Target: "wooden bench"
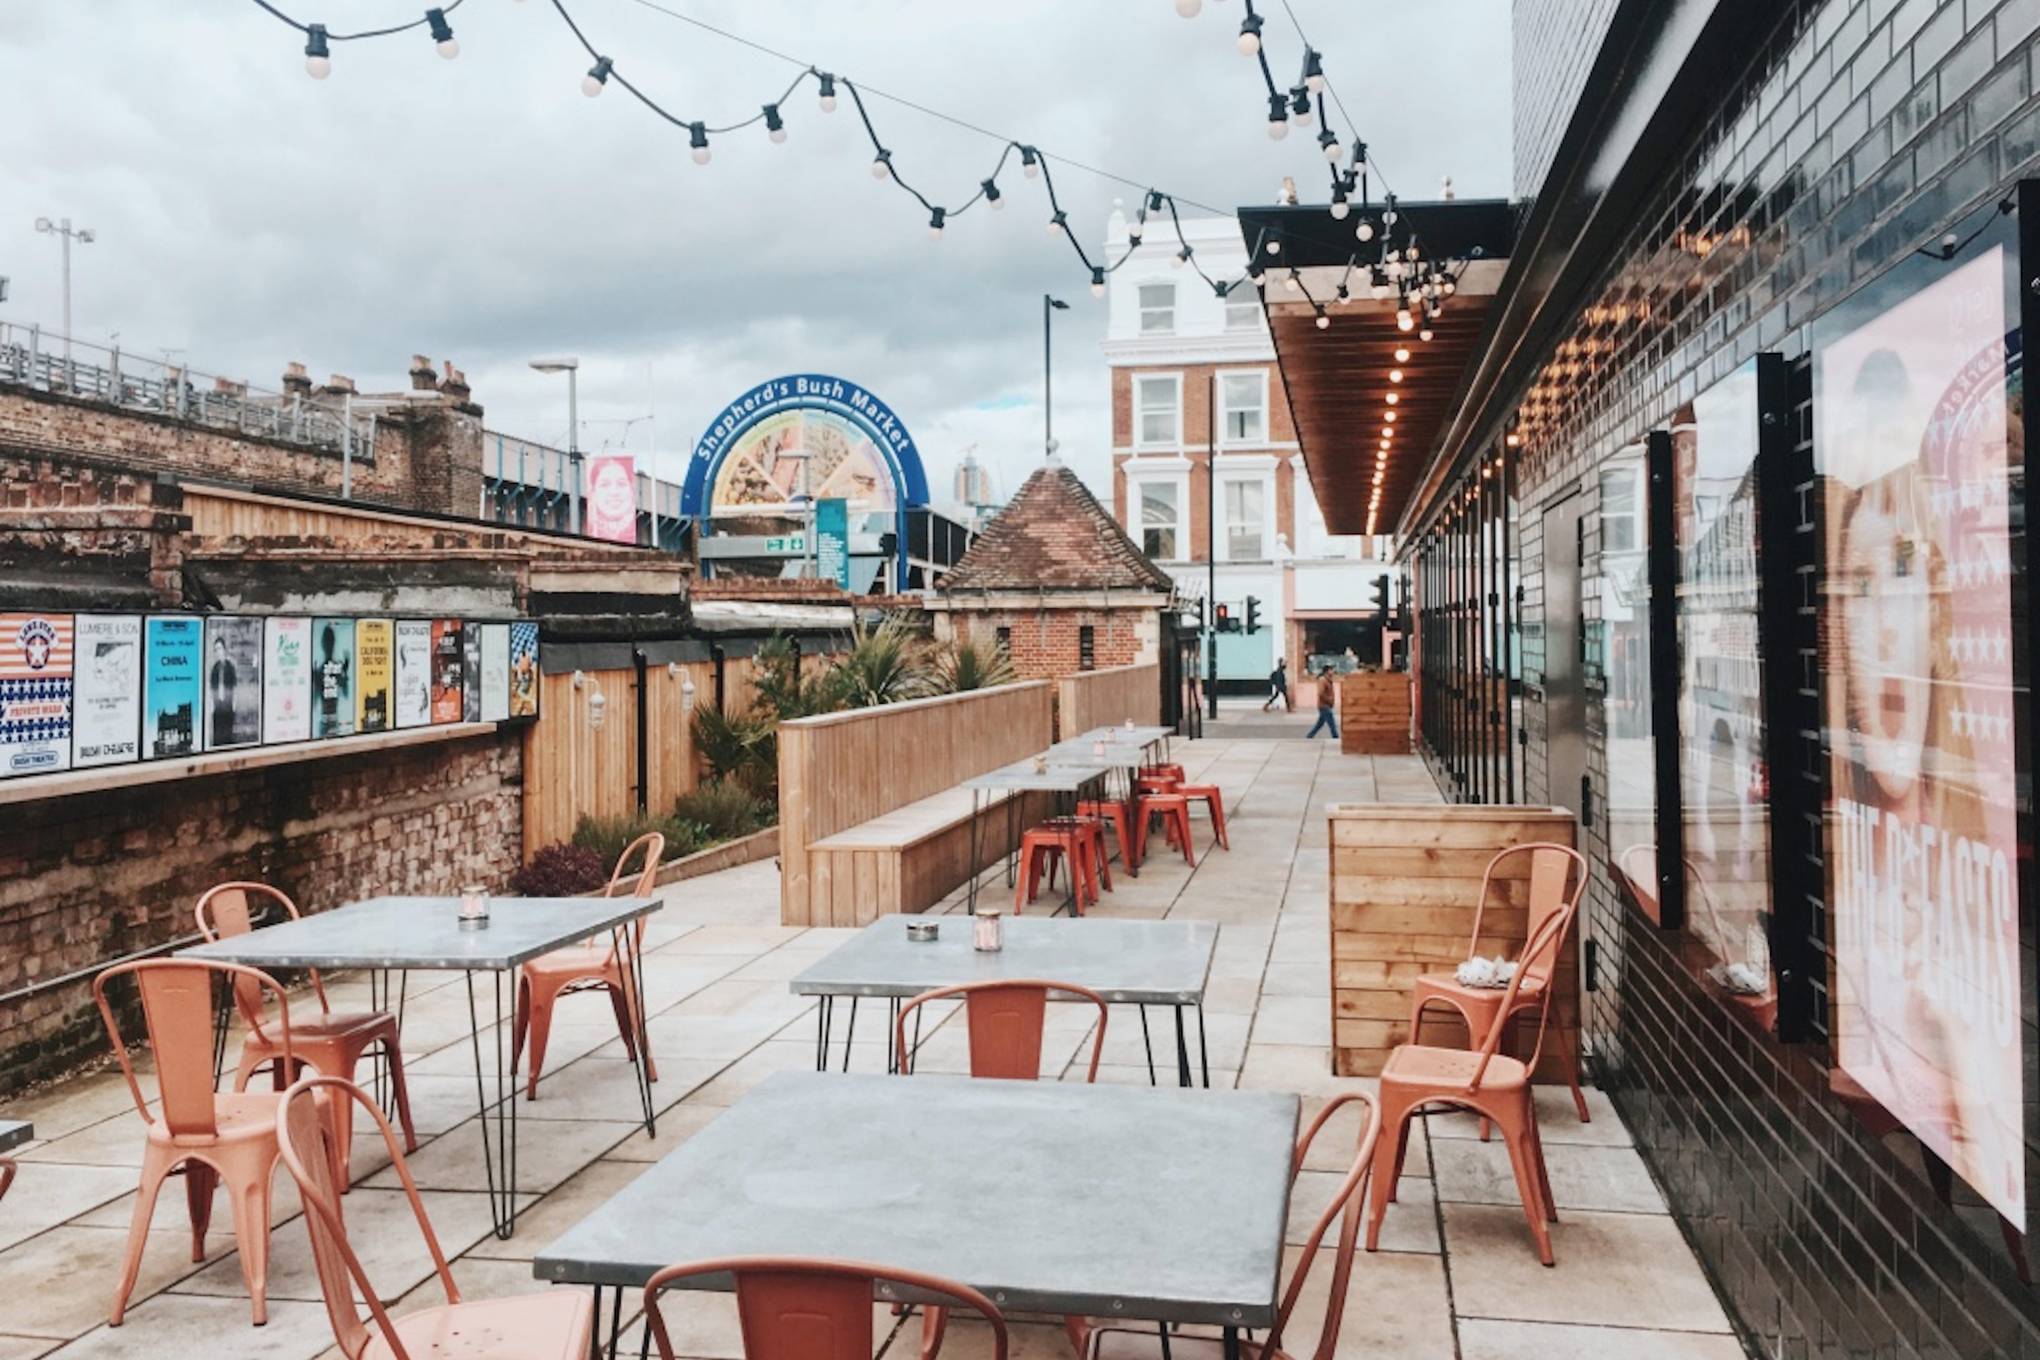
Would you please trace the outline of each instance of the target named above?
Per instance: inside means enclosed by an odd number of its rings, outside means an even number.
[[[923,798],[809,844],[810,908],[821,925],[824,912],[835,925],[864,924],[884,913],[919,912],[948,894],[972,872],[994,864],[1010,850],[1009,822],[1024,826],[1048,814],[1047,799],[1041,794],[1023,798],[1023,807],[1009,811],[1007,793],[980,793],[977,862],[971,865],[972,790],[959,787]]]
[[[922,912],[964,883],[969,876],[971,791],[960,786],[965,779],[1031,755],[1049,745],[1053,690],[1047,682],[1031,682],[782,723],[779,735],[782,923],[790,925],[861,926],[887,912]],[[1006,850],[1007,809],[1000,799],[982,821],[977,869],[992,863]],[[1019,812],[1039,817],[1049,804],[1039,795]]]

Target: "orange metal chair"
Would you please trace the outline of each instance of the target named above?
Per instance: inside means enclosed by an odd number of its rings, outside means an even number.
[[[737,1257],[675,1264],[657,1272],[645,1286],[644,1309],[650,1334],[662,1360],[676,1360],[661,1305],[661,1293],[675,1281],[712,1274],[734,1276],[745,1360],[871,1360],[875,1336],[873,1301],[897,1300],[902,1290],[945,1297],[982,1315],[991,1326],[993,1360],[1007,1360],[1009,1343],[1004,1317],[989,1298],[969,1286],[923,1273],[861,1263],[781,1257]]]
[[[1553,988],[1542,988],[1535,1003],[1538,1013],[1536,1046],[1527,1062],[1497,1053],[1503,1036],[1516,1010],[1530,970],[1518,967],[1480,1050],[1471,1051],[1404,1044],[1393,1049],[1379,1078],[1380,1119],[1388,1135],[1377,1146],[1367,1228],[1366,1250],[1375,1251],[1386,1206],[1395,1196],[1413,1118],[1422,1108],[1437,1105],[1468,1110],[1498,1128],[1506,1145],[1527,1219],[1543,1265],[1555,1263],[1547,1223],[1557,1221],[1537,1122],[1530,1078],[1542,1046]],[[1556,913],[1546,917],[1527,942],[1523,957],[1533,958],[1554,946],[1570,919]]]
[[[1118,845],[1122,865],[1137,870],[1138,864],[1134,834],[1129,810],[1126,804],[1115,799],[1080,801],[1077,805],[1078,815],[1098,819],[1101,827],[1101,838],[1104,827],[1109,824]]]
[[[1170,788],[1151,790],[1147,787],[1150,781],[1143,779],[1136,800],[1136,837],[1139,853],[1145,856],[1150,823],[1156,815],[1162,816],[1166,841],[1180,849],[1186,863],[1196,864],[1191,838],[1188,797],[1175,790],[1174,781],[1167,781]]]
[[[145,1150],[124,1263],[109,1315],[109,1326],[119,1326],[137,1279],[157,1198],[166,1177],[183,1167],[193,1236],[192,1261],[202,1262],[215,1185],[223,1180],[228,1187],[239,1254],[256,1326],[266,1322],[266,1290],[272,1178],[278,1155],[275,1120],[278,1093],[215,1092],[213,1063],[214,981],[272,992],[278,1005],[276,1024],[284,1063],[295,1063],[287,997],[276,980],[252,968],[201,960],[157,959],[115,965],[94,977],[94,996],[121,1069],[146,1128]],[[143,1094],[107,994],[108,982],[126,976],[135,978],[157,1070],[161,1112],[153,1115]]]
[[[307,970],[320,1011],[314,1017],[301,1017],[292,1034],[297,1062],[309,1065],[322,1074],[352,1079],[366,1050],[380,1045],[390,1076],[392,1093],[408,1151],[416,1152],[417,1143],[409,1105],[397,1019],[387,1011],[337,1012],[331,1009],[317,970]],[[242,935],[253,929],[253,897],[266,897],[296,920],[301,913],[284,892],[264,883],[235,881],[212,886],[198,900],[195,911],[197,927],[207,940]],[[271,1069],[274,1090],[283,1090],[299,1073],[292,1071],[263,1022],[264,1000],[259,985],[238,981],[234,993],[237,1009],[247,1027],[233,1089],[243,1092],[254,1074],[266,1065]],[[342,1194],[350,1188],[351,1106],[342,1104],[334,1109],[342,1161]]]
[[[1241,1353],[1253,1360],[1289,1360],[1290,1353],[1283,1348],[1284,1335],[1328,1233],[1336,1220],[1339,1227],[1320,1338],[1310,1354],[1316,1360],[1328,1360],[1335,1354],[1364,1208],[1363,1199],[1376,1153],[1381,1120],[1372,1100],[1364,1093],[1349,1092],[1328,1100],[1298,1142],[1292,1164],[1292,1181],[1302,1169],[1312,1143],[1334,1114],[1354,1102],[1366,1107],[1351,1167],[1315,1224],[1300,1253],[1291,1279],[1279,1302],[1276,1322],[1263,1342],[1243,1342]],[[1223,1353],[1222,1338],[1171,1333],[1165,1338],[1161,1331],[1106,1327],[1092,1331],[1086,1356],[1094,1360],[1219,1360]]]
[[[1540,1004],[1554,974],[1588,880],[1588,863],[1574,848],[1556,843],[1526,843],[1504,848],[1490,859],[1484,872],[1467,954],[1469,960],[1479,952],[1483,918],[1497,871],[1507,861],[1522,854],[1530,857],[1527,934],[1533,937],[1554,917],[1561,923],[1545,948],[1532,955],[1526,951],[1518,960],[1518,973],[1525,975],[1517,1003],[1505,1011],[1503,988],[1472,988],[1459,982],[1454,973],[1421,975],[1413,985],[1410,1043],[1420,1043],[1420,1026],[1426,1007],[1435,1003],[1451,1007],[1465,1021],[1469,1038],[1487,1035],[1500,1018],[1513,1021],[1515,1014]],[[1566,1071],[1579,1119],[1589,1123],[1590,1116],[1580,1083],[1576,1055],[1567,1055]]]
[[[611,941],[590,941],[548,953],[523,965],[520,971],[513,1037],[513,1069],[528,1041],[530,1052],[527,1098],[535,1101],[556,1001],[562,996],[587,991],[607,992],[628,1058],[636,1059],[639,999],[635,994],[629,965]],[[604,896],[651,896],[664,848],[664,837],[654,831],[638,838],[621,852]],[[648,1081],[658,1080],[648,1041],[643,1056]],[[647,917],[639,917],[634,927],[641,950]],[[634,873],[627,868],[640,853],[643,861]]]
[[[1216,840],[1220,847],[1229,850],[1221,790],[1216,784],[1194,785],[1183,783],[1179,779],[1175,792],[1180,795],[1188,802],[1204,802],[1213,826]]]
[[[6,1194],[16,1176],[17,1168],[13,1159],[0,1155],[0,1200],[4,1200]]]
[[[918,1008],[931,1002],[959,997],[964,1000],[970,1055],[970,1075],[974,1078],[1033,1081],[1039,1078],[1047,999],[1051,992],[1065,993],[1096,1005],[1098,1016],[1086,1082],[1096,1083],[1108,1017],[1108,1003],[1095,991],[1078,985],[1037,979],[1020,979],[961,984],[923,992],[903,1005],[895,1021],[895,1046],[901,1074],[911,1074],[913,1053],[907,1039],[907,1020]],[[922,1360],[931,1360],[939,1350],[947,1316],[940,1305],[927,1307],[923,1320]],[[1065,1321],[1067,1335],[1080,1357],[1084,1352],[1087,1323],[1073,1316]]]
[[[1051,818],[1024,831],[1020,851],[1021,870],[1016,881],[1015,915],[1021,914],[1026,904],[1037,900],[1044,877],[1053,889],[1056,865],[1067,862],[1073,882],[1073,910],[1082,916],[1086,905],[1097,901],[1099,896],[1095,862],[1103,834],[1094,834],[1095,824],[1081,825],[1071,818]]]
[[[350,1360],[437,1360],[580,1360],[593,1352],[593,1307],[589,1295],[579,1290],[546,1289],[499,1299],[463,1302],[393,1130],[366,1091],[338,1077],[310,1075],[293,1084],[278,1101],[271,1125],[285,1164],[299,1188],[320,1287],[340,1351]],[[448,1301],[392,1319],[350,1243],[333,1177],[333,1121],[320,1107],[344,1102],[363,1106],[380,1129]],[[357,1297],[368,1305],[368,1322],[359,1313]]]

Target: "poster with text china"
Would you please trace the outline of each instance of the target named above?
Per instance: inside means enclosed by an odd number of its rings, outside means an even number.
[[[75,621],[72,763],[75,768],[91,768],[137,761],[140,757],[142,682],[142,618],[137,615],[78,615]]]
[[[430,622],[431,659],[429,720],[434,724],[457,723],[463,719],[463,648],[460,620],[437,619]]]
[[[536,717],[538,713],[538,623],[520,621],[509,625],[510,682],[508,716],[512,718]]]
[[[314,737],[320,739],[349,736],[356,730],[355,663],[355,622],[352,618],[314,618],[311,633],[311,705]]]
[[[312,734],[311,619],[299,617],[274,617],[264,620],[263,685],[263,741],[274,744],[309,740]]]
[[[430,720],[431,706],[430,697],[432,673],[432,623],[426,620],[400,620],[395,623],[396,671],[395,727],[406,728],[426,725]]]
[[[1986,244],[1963,263],[1914,262],[1815,331],[1814,428],[1825,518],[1820,630],[1830,785],[1826,852],[1834,957],[1832,1025],[1839,1068],[2021,1231],[2026,1215],[2017,869],[2019,838],[2014,709],[2029,697],[2015,685],[2012,598],[2013,475],[2022,454],[2011,442],[2020,402],[2005,246]]]
[[[356,702],[356,726],[360,733],[382,732],[391,729],[394,680],[394,648],[393,625],[388,619],[361,619],[355,623]]]
[[[73,645],[73,620],[70,614],[0,613],[0,777],[57,772],[70,767],[71,744]]]
[[[144,634],[143,756],[148,759],[183,758],[197,753],[201,736],[200,706],[202,683],[203,619],[190,616],[148,617]]]

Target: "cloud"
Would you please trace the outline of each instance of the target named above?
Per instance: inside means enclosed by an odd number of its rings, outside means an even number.
[[[424,32],[335,47],[330,80],[305,77],[299,36],[249,3],[195,7],[106,0],[88,5],[11,6],[0,18],[0,84],[29,116],[0,120],[10,210],[0,217],[0,270],[14,279],[6,319],[60,325],[55,242],[32,231],[36,215],[69,216],[99,233],[74,256],[76,333],[148,356],[173,348],[193,366],[274,386],[287,360],[394,388],[415,351],[465,367],[492,426],[539,439],[565,434],[564,392],[525,362],[540,353],[578,353],[586,443],[628,440],[672,470],[726,398],[778,372],[836,372],[880,392],[911,424],[939,488],[966,446],[1014,486],[1039,457],[1039,293],[1055,289],[1073,304],[1057,321],[1056,428],[1072,464],[1099,478],[1109,447],[1108,379],[1098,349],[1104,318],[1067,246],[1049,235],[1040,184],[1005,171],[1006,211],[971,210],[932,243],[919,205],[868,173],[868,150],[850,102],[824,116],[807,88],[786,102],[787,143],[772,145],[758,126],[715,138],[709,167],[690,162],[685,137],[613,89],[591,101],[578,88],[589,61],[547,3],[464,5],[451,16],[463,54],[441,61]],[[1318,186],[1324,173],[1308,138],[1268,141],[1255,69],[1235,53],[1225,6],[1185,23],[1164,0],[1042,0],[1018,5],[670,0],[670,7],[1051,152],[1063,202],[1088,247],[1129,187],[1076,169],[1079,161],[1216,206],[1269,201],[1284,173]],[[1448,172],[1463,196],[1503,194],[1509,187],[1506,0],[1453,0],[1452,41],[1439,43],[1437,7],[1294,0],[1374,154],[1406,197],[1430,197]],[[783,89],[796,68],[660,13],[645,0],[568,0],[594,44],[681,116],[734,122]],[[873,96],[868,108],[901,173],[937,202],[959,203],[989,171],[999,147],[981,135]],[[345,23],[405,22],[418,11],[408,0],[352,0]],[[1278,72],[1298,60],[1295,34],[1278,15],[1267,30]],[[288,0],[285,10],[318,18],[318,0]]]

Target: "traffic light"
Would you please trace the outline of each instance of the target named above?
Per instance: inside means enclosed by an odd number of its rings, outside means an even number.
[[[1258,630],[1259,622],[1260,602],[1257,597],[1247,596],[1245,602],[1246,615],[1245,620],[1245,632],[1251,635]]]
[[[1385,625],[1390,617],[1390,576],[1383,574],[1376,577],[1372,586],[1372,600],[1373,608],[1378,620]]]
[[[1232,630],[1232,621],[1228,605],[1222,603],[1215,605],[1213,632],[1227,632]]]

